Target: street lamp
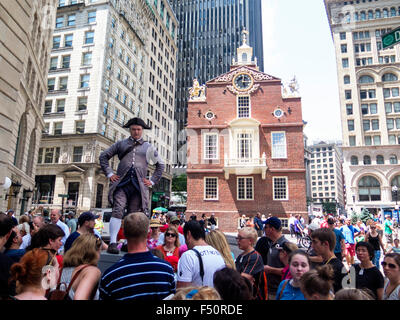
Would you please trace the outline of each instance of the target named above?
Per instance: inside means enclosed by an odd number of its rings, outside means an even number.
[[[395,185],[392,187],[392,191],[394,195],[395,199],[395,204],[396,202],[395,209],[397,212],[397,221],[398,227],[400,223],[399,216],[399,209],[397,205],[398,188],[397,185]]]
[[[8,197],[17,197],[17,196],[19,193],[22,186],[20,183],[16,182],[12,182],[12,184],[11,185],[13,194],[6,194],[5,199],[6,201]]]

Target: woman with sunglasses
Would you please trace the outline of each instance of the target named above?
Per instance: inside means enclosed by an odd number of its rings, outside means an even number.
[[[13,264],[10,270],[12,280],[16,281],[16,295],[10,298],[14,300],[47,300],[45,296],[47,289],[55,287],[59,276],[58,263],[55,255],[52,251],[36,248],[30,251],[29,251],[21,258],[19,263]]]
[[[378,232],[377,229],[376,223],[372,223],[370,226],[370,230],[365,236],[365,242],[367,242],[373,246],[374,250],[374,257],[373,262],[375,266],[379,269],[380,265],[381,249],[380,251],[381,247],[383,252],[385,255],[385,249],[382,240],[382,238]]]
[[[165,260],[171,264],[173,268],[175,273],[177,272],[177,268],[179,259],[179,250],[180,244],[179,239],[178,232],[177,228],[173,225],[169,225],[165,232],[164,237],[164,244],[157,247],[156,249],[160,250],[163,254]]]
[[[381,264],[382,264],[383,270],[387,280],[384,287],[383,294],[383,300],[400,300],[400,254],[396,253],[389,253],[385,255],[384,260]]]

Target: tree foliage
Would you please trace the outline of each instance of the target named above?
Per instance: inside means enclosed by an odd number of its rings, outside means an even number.
[[[182,174],[178,176],[176,175],[174,175],[172,179],[172,192],[186,192],[187,190],[187,176],[186,174]]]

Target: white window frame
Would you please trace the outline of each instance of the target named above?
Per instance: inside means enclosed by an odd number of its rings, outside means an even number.
[[[207,201],[212,201],[219,200],[219,191],[218,184],[219,180],[218,177],[204,177],[204,200]],[[214,198],[207,198],[207,179],[216,179],[216,197]]]
[[[273,177],[272,178],[272,184],[273,200],[276,201],[285,201],[289,200],[289,192],[288,181],[288,177],[286,176],[275,176]],[[278,179],[283,179],[285,180],[286,188],[286,197],[284,198],[276,198],[275,195],[275,180]]]
[[[253,132],[250,132],[245,131],[241,132],[237,132],[236,137],[236,158],[242,162],[247,162],[253,159],[253,146],[254,136]],[[242,152],[240,141],[247,141],[249,145],[245,144],[243,146],[248,147],[248,150],[244,150],[244,153],[247,153],[248,156],[241,157],[241,150]],[[240,135],[248,135],[247,139],[244,137],[240,137]]]
[[[251,118],[251,100],[250,95],[238,95],[237,98],[237,118],[242,119]],[[240,98],[242,98],[244,97],[248,98],[249,103],[248,106],[248,115],[247,117],[243,116],[240,116],[240,113],[239,108],[240,110],[239,102]]]
[[[286,132],[284,131],[275,131],[271,132],[271,158],[274,159],[287,159],[287,145]],[[278,152],[274,151],[274,134],[283,134],[284,136],[284,148],[285,146],[284,156],[279,155],[275,154]]]
[[[249,201],[254,200],[254,177],[244,176],[239,176],[241,177],[237,177],[237,200],[240,201]],[[239,198],[239,181],[240,179],[244,179],[244,198]],[[247,196],[248,184],[247,178],[251,180],[251,194],[252,194],[251,198],[248,198]]]
[[[209,132],[204,134],[203,145],[203,155],[205,160],[218,160],[219,158],[219,137],[218,133],[213,132]],[[209,146],[207,143],[207,137],[209,137],[210,136],[216,136],[215,147],[215,157],[210,157],[207,151],[207,149]]]

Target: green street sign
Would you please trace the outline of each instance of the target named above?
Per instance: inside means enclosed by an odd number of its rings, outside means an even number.
[[[68,194],[58,194],[58,197],[67,198],[68,196]]]
[[[385,49],[394,45],[400,42],[400,27],[393,30],[386,34],[382,35],[382,48]]]

